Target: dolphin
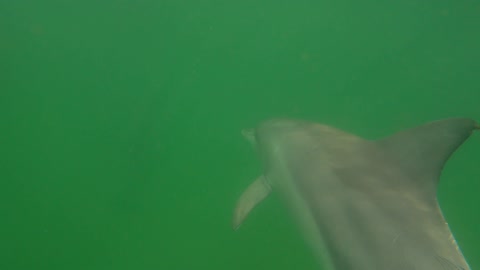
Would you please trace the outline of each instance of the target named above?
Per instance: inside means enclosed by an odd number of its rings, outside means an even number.
[[[237,230],[251,210],[270,194],[272,190],[278,191],[286,205],[291,211],[320,265],[329,270],[466,270],[470,269],[454,238],[438,204],[436,193],[442,169],[450,156],[480,125],[473,120],[464,118],[448,118],[408,129],[379,140],[368,140],[324,124],[292,119],[273,119],[262,122],[256,128],[243,131],[243,135],[254,145],[263,167],[263,172],[241,195],[234,210],[232,227]]]

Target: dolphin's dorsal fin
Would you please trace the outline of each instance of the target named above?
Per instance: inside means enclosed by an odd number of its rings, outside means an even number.
[[[377,141],[389,157],[393,158],[410,177],[416,181],[422,186],[430,191],[435,192],[440,174],[444,165],[448,159],[455,151],[472,133],[476,129],[480,129],[479,125],[471,119],[461,118],[449,118],[447,119],[432,122],[403,131],[397,133],[389,137]]]
[[[271,191],[271,187],[263,175],[260,175],[254,182],[250,184],[248,188],[243,192],[238,201],[235,208],[232,224],[234,230],[238,229],[244,220],[248,215],[253,208],[269,195]]]

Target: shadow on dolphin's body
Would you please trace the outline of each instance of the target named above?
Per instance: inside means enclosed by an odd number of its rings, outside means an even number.
[[[463,118],[450,118],[429,123],[397,133],[381,140],[371,141],[322,124],[290,119],[274,119],[260,123],[255,129],[243,131],[244,135],[255,147],[262,162],[263,172],[244,192],[238,201],[234,212],[233,227],[237,229],[251,210],[273,190],[278,190],[301,227],[307,241],[326,269],[343,270],[466,270],[470,269],[454,239],[438,205],[436,194],[439,179],[443,166],[455,150],[480,126],[472,120]]]

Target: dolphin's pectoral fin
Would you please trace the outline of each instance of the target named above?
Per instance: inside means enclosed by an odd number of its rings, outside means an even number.
[[[234,230],[238,229],[244,220],[251,210],[265,198],[269,195],[271,191],[271,187],[263,175],[262,175],[249,185],[249,186],[243,193],[240,197],[236,205],[234,213],[232,225]]]

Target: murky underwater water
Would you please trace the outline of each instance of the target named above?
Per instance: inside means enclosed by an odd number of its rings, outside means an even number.
[[[0,3],[0,138],[2,153],[0,157],[0,240],[0,269],[290,269],[317,269],[309,250],[276,196],[272,197],[253,213],[241,231],[233,232],[230,227],[234,204],[243,189],[256,177],[260,170],[255,154],[239,132],[267,118],[286,116],[323,122],[372,139],[431,120],[454,116],[470,117],[480,121],[480,64],[480,4],[474,1],[402,2],[262,1],[133,1],[69,2],[49,0],[45,1],[12,1]],[[472,269],[480,268],[478,228],[480,136],[476,133],[450,160],[443,173],[439,190],[440,205]]]

